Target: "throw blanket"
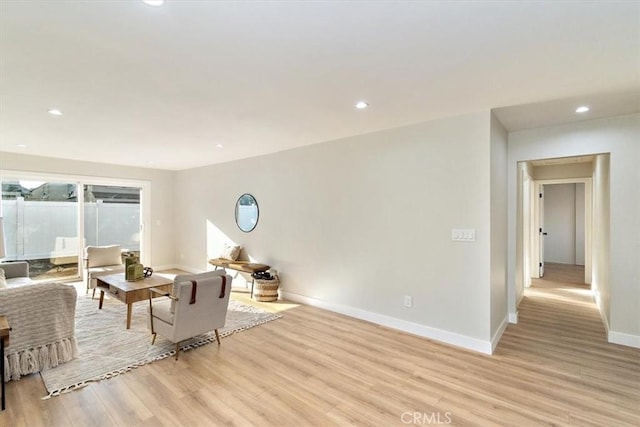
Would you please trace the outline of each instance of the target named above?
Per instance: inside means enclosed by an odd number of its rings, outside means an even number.
[[[5,350],[5,370],[4,381],[17,380],[23,375],[34,373],[64,363],[76,357],[78,350],[75,334],[75,312],[77,293],[73,286],[57,283],[38,283],[9,288],[0,289],[0,314],[6,315],[11,328],[9,345]]]

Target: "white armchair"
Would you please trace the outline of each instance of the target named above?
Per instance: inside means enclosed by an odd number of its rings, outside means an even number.
[[[85,267],[87,271],[87,291],[93,289],[92,297],[94,297],[97,284],[97,277],[111,274],[115,274],[124,272],[125,267],[122,262],[121,249],[120,245],[112,245],[108,246],[87,246],[85,249]]]
[[[232,277],[221,270],[194,275],[179,275],[175,276],[172,293],[168,294],[151,288],[152,292],[159,293],[168,298],[153,299],[151,292],[149,298],[149,309],[150,327],[152,335],[152,344],[155,343],[156,335],[159,334],[177,345],[175,357],[177,361],[180,348],[180,342],[204,333],[214,330],[218,344],[220,344],[218,329],[224,327],[231,291]]]

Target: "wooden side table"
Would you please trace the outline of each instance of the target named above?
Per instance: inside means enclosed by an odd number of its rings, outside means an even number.
[[[1,390],[2,388],[1,406],[2,410],[5,411],[5,391],[4,372],[5,368],[4,363],[4,354],[5,346],[9,346],[9,336],[11,328],[9,326],[6,316],[0,316],[0,380],[2,383]]]

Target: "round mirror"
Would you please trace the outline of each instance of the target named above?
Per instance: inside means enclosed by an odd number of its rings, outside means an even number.
[[[255,229],[258,221],[259,213],[258,205],[256,199],[250,194],[242,194],[237,201],[235,209],[235,219],[238,226],[243,232],[249,232]]]

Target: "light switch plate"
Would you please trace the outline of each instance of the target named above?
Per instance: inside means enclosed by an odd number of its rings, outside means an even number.
[[[412,306],[412,296],[406,295],[404,297],[404,307],[409,308],[413,307]]]
[[[452,241],[456,241],[473,242],[475,241],[475,229],[452,229],[451,233],[451,237]]]

